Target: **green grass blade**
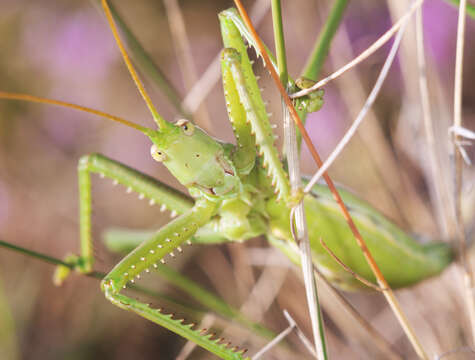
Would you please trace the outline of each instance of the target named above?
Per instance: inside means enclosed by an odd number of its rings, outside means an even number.
[[[466,14],[470,16],[471,18],[475,19],[475,5],[472,5],[468,3],[466,5]],[[458,7],[460,2],[460,0],[444,0],[447,2],[453,5]]]
[[[307,226],[303,209],[303,202],[294,209],[302,214],[301,218],[295,218],[297,232],[300,236],[301,246],[305,251],[301,252],[302,263],[308,264],[308,266],[302,268],[305,288],[306,288],[308,309],[311,320],[317,356],[320,359],[327,359],[325,332],[315,279],[311,263],[310,245],[308,237]],[[288,109],[282,100],[282,105],[284,120],[284,134],[288,159],[289,177],[292,190],[297,190],[301,184],[301,179],[299,161],[298,145],[296,135],[296,127],[290,117]],[[284,38],[280,0],[272,0],[272,10],[274,30],[274,34],[279,71],[280,80],[285,87],[288,88],[287,70]]]
[[[11,312],[10,307],[7,300],[4,296],[3,291],[3,285],[0,280],[0,319],[1,317],[0,326],[0,358],[3,359],[15,360],[20,358],[20,354],[19,349],[17,336],[16,335],[14,318]]]
[[[188,314],[192,314],[194,316],[199,317],[203,316],[203,310],[195,308],[191,305],[181,301],[176,300],[169,296],[137,285],[130,285],[129,287],[134,291],[168,303],[174,307]],[[71,269],[75,266],[62,260],[54,257],[28,249],[0,240],[0,247],[2,247],[27,256],[44,262],[50,264],[58,266],[62,266]],[[80,274],[97,280],[101,280],[105,277],[104,273],[95,271],[88,274]]]
[[[282,83],[285,87],[287,86],[288,76],[286,56],[285,47],[285,42],[283,28],[282,16],[281,5],[280,0],[272,0],[272,13],[274,33],[274,38],[276,49],[279,76]]]
[[[330,12],[326,22],[317,39],[311,54],[308,59],[303,71],[301,75],[316,81],[324,61],[326,59],[330,45],[335,33],[341,22],[343,15],[348,3],[348,0],[336,0]]]
[[[334,4],[327,19],[327,20],[316,41],[313,49],[302,72],[302,76],[315,80],[316,80],[323,64],[327,56],[330,45],[336,31],[342,20],[344,12],[348,3],[348,0],[337,0]],[[307,113],[305,110],[298,110],[298,113],[303,123],[305,124]],[[297,144],[299,150],[301,147],[301,135],[299,131],[297,131]]]

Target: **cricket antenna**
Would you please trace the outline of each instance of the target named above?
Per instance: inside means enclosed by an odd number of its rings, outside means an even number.
[[[0,90],[0,99],[5,99],[25,101],[30,102],[47,104],[60,106],[70,108],[81,111],[89,113],[118,122],[122,124],[136,129],[142,132],[147,133],[150,129],[129,121],[113,115],[97,110],[78,105],[57,100],[33,96],[32,95],[16,93],[2,92]]]
[[[110,27],[112,31],[115,40],[117,44],[122,55],[124,61],[139,91],[146,103],[153,117],[159,128],[163,128],[167,123],[160,115],[157,111],[144,87],[133,66],[122,42],[119,36],[118,31],[116,26],[110,9],[106,0],[102,0],[101,2]]]

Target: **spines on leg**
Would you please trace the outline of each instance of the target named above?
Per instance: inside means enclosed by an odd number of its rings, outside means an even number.
[[[232,8],[222,12],[219,16],[223,41],[226,48],[223,53],[221,62],[227,107],[232,122],[241,125],[237,121],[246,121],[247,127],[241,126],[236,133],[238,144],[242,136],[240,132],[244,133],[245,138],[249,138],[249,135],[254,135],[258,150],[258,154],[263,157],[262,164],[266,169],[272,185],[279,198],[287,198],[289,191],[288,180],[274,145],[274,136],[256,78],[252,70],[252,65],[248,57],[246,47],[241,36],[244,29],[237,29],[235,16],[239,17]],[[237,120],[233,119],[239,116]]]
[[[180,244],[189,240],[192,235],[212,217],[216,209],[216,204],[203,198],[197,201],[193,208],[163,227],[152,237],[143,243],[123,259],[102,281],[101,285],[107,299],[120,308],[131,311],[182,336],[224,359],[236,360],[242,359],[243,351],[236,348],[230,348],[220,340],[207,333],[206,329],[198,330],[193,329],[194,324],[185,324],[183,319],[174,319],[172,314],[165,314],[162,309],[153,309],[148,305],[140,302],[120,293],[128,282],[132,282],[140,277],[141,271],[149,272],[149,269],[158,268],[157,263],[176,249],[180,252]]]
[[[189,197],[170,187],[151,177],[114,160],[108,158],[99,154],[93,154],[82,157],[79,167],[85,169],[89,172],[99,173],[101,177],[106,177],[113,180],[113,185],[121,184],[126,187],[126,192],[131,193],[132,191],[139,194],[139,199],[147,199],[150,205],[159,205],[161,211],[169,210],[175,215],[182,214],[193,206],[193,202]]]
[[[241,173],[246,174],[251,171],[255,163],[255,141],[253,136],[251,136],[252,129],[246,118],[246,113],[241,103],[232,74],[226,63],[222,61],[221,64],[224,93],[229,117],[237,142],[237,148],[233,159]],[[245,82],[251,97],[261,97],[257,81],[252,71],[252,65],[247,55],[246,46],[243,41],[238,30],[223,12],[219,17],[223,42],[225,47],[234,48],[241,54],[241,65],[245,74]],[[256,103],[256,110],[265,116],[266,110],[262,100]]]
[[[255,77],[251,74],[246,76],[243,71],[241,64],[241,56],[238,51],[233,48],[225,48],[222,53],[222,63],[225,70],[230,72],[234,81],[239,98],[245,112],[247,121],[251,124],[251,134],[255,136],[255,141],[258,148],[258,153],[262,158],[262,163],[267,172],[268,176],[271,178],[271,182],[279,199],[282,198],[286,200],[289,194],[289,184],[286,172],[284,170],[274,143],[274,136],[266,113],[260,110],[263,105],[261,97],[252,97],[247,86],[246,79],[250,76]]]
[[[222,359],[231,360],[235,360],[250,359],[243,357],[247,350],[231,346],[230,342],[225,342],[223,338],[219,338],[212,334],[208,333],[208,329],[195,329],[195,323],[185,323],[185,319],[175,319],[172,314],[167,314],[161,309],[152,309],[148,304],[142,303],[136,300],[121,294],[117,294],[110,298],[111,302],[123,309],[132,311],[149,320],[172,331],[177,334],[195,343],[218,356]]]
[[[254,168],[256,155],[255,141],[253,136],[251,134],[252,130],[250,125],[246,120],[245,110],[240,102],[232,75],[228,68],[222,64],[222,77],[227,110],[229,118],[233,128],[237,144],[236,150],[233,152],[232,159],[235,166],[239,174],[246,175]]]
[[[193,208],[163,227],[153,236],[139,246],[125,257],[106,277],[102,283],[109,284],[112,292],[118,292],[124,286],[147,269],[153,268],[155,264],[161,261],[168,255],[175,254],[172,252],[184,242],[190,239],[200,227],[207,223],[215,210],[215,203],[203,199],[197,201]]]
[[[219,15],[223,37],[227,36],[230,40],[235,41],[243,41],[242,38],[256,51],[257,57],[262,56],[253,36],[251,34],[242,20],[237,9],[233,8],[229,8],[229,9],[222,11]],[[278,70],[274,55],[269,51],[267,51],[272,64],[277,72]],[[235,48],[239,50],[233,43],[226,43],[225,39],[225,47],[231,47]],[[226,31],[229,29],[235,29],[238,35],[233,31],[229,31],[230,35],[229,37]],[[226,28],[223,32],[223,24],[226,24]],[[265,46],[266,50],[268,48]]]
[[[91,187],[91,173],[98,173],[102,177],[107,177],[113,179],[113,184],[122,184],[127,187],[127,192],[135,191],[139,193],[139,198],[148,198],[151,204],[161,204],[161,209],[170,209],[175,214],[182,214],[193,206],[193,201],[184,195],[152,178],[118,162],[98,154],[93,154],[81,157],[78,166],[79,200],[80,236],[80,256],[76,257],[68,256],[68,262],[73,264],[77,270],[83,273],[88,273],[92,271],[94,259],[91,229],[92,198]],[[60,271],[55,281],[59,284],[63,282],[67,276],[66,271]]]

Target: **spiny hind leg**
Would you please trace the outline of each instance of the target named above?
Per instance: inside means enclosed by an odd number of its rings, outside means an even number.
[[[241,359],[241,354],[232,349],[228,349],[225,345],[220,344],[219,340],[214,340],[209,336],[192,329],[194,324],[183,324],[183,320],[172,319],[172,315],[163,313],[161,309],[152,309],[146,304],[120,293],[129,283],[133,283],[143,271],[150,272],[151,268],[159,269],[158,262],[163,261],[164,256],[171,253],[185,241],[189,240],[198,229],[209,221],[215,212],[216,204],[205,199],[197,201],[194,207],[160,229],[155,235],[144,242],[122,259],[101,282],[101,287],[107,299],[117,306],[125,310],[131,311],[157,324],[166,328],[183,337],[196,343],[211,352],[225,359]]]
[[[176,214],[182,214],[193,207],[193,201],[181,193],[153,178],[116,161],[99,154],[90,154],[82,157],[79,161],[78,168],[80,223],[80,255],[68,255],[65,260],[67,263],[71,264],[76,271],[83,273],[90,273],[93,269],[94,260],[92,236],[91,231],[92,226],[91,221],[92,202],[91,173],[98,173],[102,177],[106,177],[112,179],[114,184],[121,184],[127,187],[127,192],[135,192],[139,193],[139,198],[148,199],[151,205],[157,204],[161,204],[161,210],[170,209],[173,217]],[[56,271],[54,278],[54,282],[59,285],[65,280],[69,273],[70,269],[63,266],[59,266]]]

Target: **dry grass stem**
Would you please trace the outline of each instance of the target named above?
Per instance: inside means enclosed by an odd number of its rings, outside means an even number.
[[[463,221],[462,208],[463,157],[460,151],[455,151],[455,215],[457,223],[457,236],[460,255],[460,261],[462,269],[464,282],[465,298],[471,327],[472,345],[475,345],[475,306],[474,289],[475,283],[471,266],[467,253],[466,244],[467,243],[465,226]],[[464,35],[465,34],[466,0],[461,0],[459,7],[457,34],[455,75],[454,94],[454,114],[453,127],[458,128],[462,128],[462,93],[463,71]],[[455,136],[455,142],[461,141],[460,136]]]
[[[336,255],[326,244],[323,240],[324,239],[320,238],[320,242],[321,244],[324,248],[337,263],[346,271],[352,275],[352,276],[365,285],[377,291],[383,291],[386,289],[382,289],[378,286],[372,283],[368,280],[362,277],[355,272],[339,258]]]
[[[354,135],[368,112],[371,108],[388,74],[399,47],[399,45],[403,35],[409,18],[408,17],[402,24],[400,28],[386,60],[383,66],[376,82],[363,107],[355,120],[338,144],[323,164],[314,175],[306,186],[304,192],[309,193],[317,182],[333,163],[337,158]]]
[[[452,232],[449,230],[454,222],[453,215],[451,208],[443,205],[449,203],[449,193],[442,176],[443,172],[437,154],[436,143],[435,139],[433,121],[431,114],[427,77],[427,70],[425,56],[423,27],[422,8],[419,8],[416,12],[416,47],[417,51],[419,90],[420,92],[421,106],[423,116],[426,140],[431,172],[433,181],[433,192],[435,196],[434,205],[437,211],[439,228],[441,228],[445,238]]]
[[[370,267],[374,274],[381,288],[387,289],[383,293],[404,330],[419,357],[423,359],[428,359],[427,355],[420,343],[402,310],[399,303],[380,270],[352,219],[346,207],[336,189],[333,182],[326,172],[323,176],[329,188],[340,207],[349,226]],[[234,0],[242,17],[258,46],[267,68],[276,84],[283,99],[292,117],[300,131],[304,140],[308,147],[312,156],[319,167],[322,167],[322,161],[300,119],[275,70],[272,66],[269,58],[260,39],[251,22],[244,8],[239,0]],[[402,22],[406,20],[422,3],[422,1],[417,1],[410,10],[398,23],[400,28]]]
[[[289,326],[279,334],[271,341],[262,348],[250,359],[255,360],[256,360],[260,359],[262,355],[263,355],[273,347],[276,345],[292,332],[296,325],[295,321],[290,317],[286,320],[292,319],[289,322]],[[286,310],[284,310],[284,313],[286,313]]]
[[[333,321],[340,326],[343,322],[343,318],[346,322],[346,324],[350,323],[353,332],[347,336],[355,339],[353,341],[360,343],[366,347],[376,347],[386,359],[395,360],[402,360],[402,357],[394,351],[388,341],[383,337],[379,331],[375,329],[371,323],[367,321],[349,301],[336,289],[333,286],[318,269],[313,267],[319,283],[325,286],[322,289],[329,293],[328,299],[322,298],[322,301],[328,300],[332,305],[336,304],[339,306],[328,306],[324,301],[323,305],[325,309],[329,314]],[[342,332],[350,326],[341,326]]]
[[[370,56],[388,41],[399,29],[406,20],[411,17],[414,12],[421,6],[424,0],[416,0],[412,5],[408,12],[403,16],[384,34],[367,49],[349,63],[339,69],[329,76],[319,81],[314,85],[310,88],[299,91],[291,95],[292,98],[297,98],[308,94],[319,89],[320,88],[338,77]]]
[[[182,106],[191,113],[194,113],[209,94],[212,89],[220,80],[221,73],[220,72],[220,51],[211,62],[200,78],[189,91],[182,103]],[[270,7],[271,3],[267,0],[259,0],[254,3],[250,12],[250,15],[253,22],[257,26],[262,22]]]
[[[172,43],[174,45],[176,56],[181,72],[186,91],[189,91],[198,80],[197,70],[194,62],[189,39],[187,33],[183,15],[177,0],[164,0],[164,4],[166,9],[168,22],[170,27],[170,34],[173,39]],[[205,129],[213,129],[208,110],[204,104],[200,107],[194,113],[197,119],[197,123]]]

